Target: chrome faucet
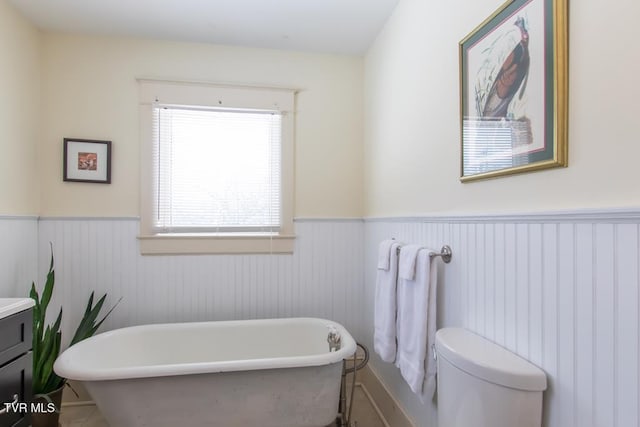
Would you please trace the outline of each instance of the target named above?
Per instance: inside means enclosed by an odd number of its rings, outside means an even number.
[[[327,339],[327,341],[329,345],[330,352],[338,351],[341,347],[341,336],[338,331],[334,326],[328,326],[329,331]]]

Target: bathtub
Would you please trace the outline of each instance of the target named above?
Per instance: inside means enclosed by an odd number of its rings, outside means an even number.
[[[54,370],[60,376],[83,383],[111,427],[189,427],[322,427],[334,422],[337,412],[343,359],[351,356],[356,351],[356,343],[347,330],[336,322],[312,318],[275,319],[148,325],[124,328],[100,334],[79,343],[63,352],[55,363]],[[330,353],[327,338],[330,326],[336,328],[341,337],[341,349]]]

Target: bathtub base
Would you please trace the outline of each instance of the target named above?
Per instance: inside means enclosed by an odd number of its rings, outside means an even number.
[[[190,375],[85,382],[84,384],[109,424],[120,427],[289,427],[324,427],[334,422],[338,411],[338,401],[342,362],[322,366],[275,369]]]

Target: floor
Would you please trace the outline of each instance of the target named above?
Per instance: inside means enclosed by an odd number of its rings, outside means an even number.
[[[109,426],[102,416],[97,408],[92,404],[87,406],[64,406],[61,412],[60,419],[61,427],[118,427],[116,426]],[[354,420],[353,427],[386,427],[371,404],[362,387],[357,386],[354,398],[354,403],[352,416]]]

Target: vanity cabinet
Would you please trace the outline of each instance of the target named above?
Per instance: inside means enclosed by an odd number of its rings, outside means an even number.
[[[33,317],[32,308],[28,309],[0,318],[0,427],[26,427],[31,424],[29,411],[24,406],[17,411],[7,407],[6,403],[25,403],[29,405],[32,399],[32,327]]]

